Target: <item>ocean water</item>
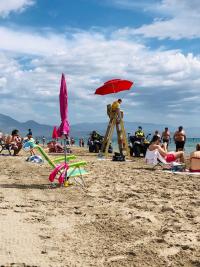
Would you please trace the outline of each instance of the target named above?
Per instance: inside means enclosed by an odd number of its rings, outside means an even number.
[[[186,154],[190,154],[191,152],[196,150],[196,144],[199,143],[200,143],[200,138],[187,138],[185,145],[185,152]],[[175,145],[173,141],[172,141],[169,146],[169,151],[175,151]]]
[[[185,145],[185,151],[186,155],[189,155],[191,152],[196,150],[196,144],[199,143],[200,143],[200,138],[187,138]],[[173,140],[172,139],[169,145],[168,151],[174,151],[176,150],[175,145]],[[114,139],[112,143],[113,147],[115,151],[118,151],[118,147],[117,140]]]
[[[187,155],[191,153],[193,151],[195,151],[196,145],[198,143],[200,143],[200,138],[187,138],[185,146],[185,152]],[[114,151],[118,152],[118,148],[117,139],[115,138],[113,138],[112,143],[112,145],[114,149]],[[169,145],[169,151],[175,151],[175,145],[173,140],[172,139]],[[78,146],[79,144],[79,138],[76,138],[75,136],[75,145]],[[85,147],[87,147],[87,142],[88,136],[84,138],[85,143]],[[50,138],[46,138],[46,143],[53,139]],[[63,140],[59,140],[59,142],[63,144]],[[41,138],[40,137],[39,140],[41,144],[42,142]]]

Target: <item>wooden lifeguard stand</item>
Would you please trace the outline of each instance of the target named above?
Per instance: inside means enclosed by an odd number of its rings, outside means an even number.
[[[106,158],[108,156],[108,152],[109,146],[111,142],[115,127],[116,127],[116,129],[118,141],[119,150],[120,154],[123,154],[123,151],[126,151],[126,156],[130,156],[130,150],[128,144],[126,133],[124,125],[123,116],[123,111],[119,111],[121,112],[121,117],[119,121],[118,120],[118,115],[116,112],[112,112],[111,109],[111,105],[108,105],[107,108],[107,113],[109,117],[109,123],[106,132],[101,150],[101,154],[104,154]]]

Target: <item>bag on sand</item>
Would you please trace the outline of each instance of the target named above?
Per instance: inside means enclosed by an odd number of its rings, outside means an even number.
[[[115,154],[113,156],[112,161],[125,161],[125,156],[122,154],[115,152]]]

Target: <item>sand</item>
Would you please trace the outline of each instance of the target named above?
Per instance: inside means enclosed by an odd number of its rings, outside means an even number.
[[[86,168],[90,173],[84,178],[88,189],[84,190],[77,186],[71,186],[67,188],[57,188],[53,189],[49,187],[48,177],[50,169],[46,163],[42,165],[25,162],[26,156],[24,151],[17,157],[0,156],[0,266],[33,266],[37,267],[96,266],[150,266],[154,267],[169,266],[174,266],[200,267],[200,176],[174,175],[170,173],[165,173],[158,169],[154,171],[148,167],[144,167],[143,159],[135,159],[131,162],[123,162],[101,161],[93,154],[89,154],[83,149],[73,148],[74,152],[79,155],[77,159],[89,161]]]

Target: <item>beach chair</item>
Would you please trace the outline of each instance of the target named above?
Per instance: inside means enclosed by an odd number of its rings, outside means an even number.
[[[7,144],[2,140],[0,140],[0,154],[4,151],[6,151],[10,154],[8,155],[12,155],[12,145],[11,144]]]
[[[50,175],[49,178],[50,182],[54,184],[57,179],[59,184],[63,184],[66,175],[67,181],[71,179],[75,180],[75,184],[85,187],[85,183],[83,179],[83,175],[86,175],[88,172],[83,168],[87,163],[84,161],[70,163],[70,160],[76,159],[76,156],[72,155],[70,155],[66,156],[67,164],[65,164],[64,159],[65,161],[65,156],[58,157],[54,159],[49,157],[49,155],[45,152],[43,148],[37,145],[34,146],[34,147],[48,163],[53,170]],[[68,172],[66,174],[65,170],[66,171]]]

